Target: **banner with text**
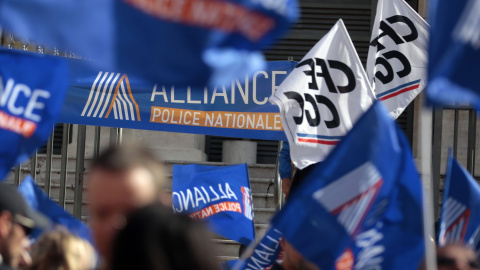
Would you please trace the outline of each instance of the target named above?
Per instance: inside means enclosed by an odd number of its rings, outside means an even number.
[[[70,79],[70,88],[67,94],[59,121],[65,123],[176,132],[223,136],[275,140],[286,140],[280,118],[278,107],[269,103],[268,99],[295,66],[297,62],[287,61],[269,62],[265,70],[258,71],[251,76],[247,76],[230,84],[215,88],[167,87],[123,74],[103,71],[92,73],[85,62],[77,60],[69,60],[71,72]]]
[[[202,220],[207,221],[213,232],[222,236],[238,242],[245,245],[249,245],[255,238],[253,203],[248,174],[248,169],[246,164],[242,164],[227,166],[212,166],[192,164],[188,165],[173,165],[172,200],[173,212],[187,214],[191,218],[195,220]]]

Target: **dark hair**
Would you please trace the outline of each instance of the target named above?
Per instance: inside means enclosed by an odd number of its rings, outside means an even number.
[[[145,168],[151,173],[156,187],[159,192],[164,188],[165,182],[165,178],[163,166],[163,162],[159,159],[151,152],[146,148],[130,145],[122,145],[120,146],[113,146],[109,148],[93,160],[91,168],[92,170],[99,168],[114,172],[125,172],[138,167]]]
[[[177,214],[173,214],[170,210],[159,204],[153,204],[135,211],[128,217],[126,226],[118,233],[113,246],[113,255],[111,265],[113,270],[132,269],[159,270],[188,270],[192,269],[201,270],[212,270],[219,269],[219,265],[212,253],[211,243],[202,225],[185,216]]]

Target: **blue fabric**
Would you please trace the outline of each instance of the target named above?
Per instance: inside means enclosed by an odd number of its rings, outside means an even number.
[[[279,171],[280,177],[281,179],[288,178],[292,178],[292,165],[290,155],[290,149],[288,141],[283,141],[283,145],[279,156]]]
[[[248,175],[248,168],[246,164],[242,164],[229,166],[210,166],[193,164],[191,165],[174,165],[173,170],[172,196],[173,200],[173,208],[174,212],[187,214],[193,219],[206,221],[210,226],[212,231],[222,236],[238,242],[245,245],[249,245],[254,240],[255,236],[253,217],[253,207],[250,187]]]
[[[91,232],[88,226],[74,217],[49,198],[43,191],[34,181],[29,174],[23,181],[18,188],[19,192],[22,194],[29,206],[49,218],[53,225],[60,225],[64,227],[74,234],[88,241],[93,245],[93,241]],[[36,238],[43,232],[36,228],[32,234],[32,238]]]
[[[354,269],[418,269],[424,254],[421,184],[419,176],[414,164],[409,144],[400,128],[394,123],[381,103],[376,102],[359,120],[348,134],[321,164],[314,164],[296,190],[292,192],[286,206],[273,218],[272,225],[283,233],[287,241],[309,260],[315,263],[322,269],[333,269],[338,258],[353,258]]]
[[[480,4],[473,6],[476,1],[462,0],[455,1],[441,0],[432,0],[430,3],[430,20],[431,30],[429,46],[429,74],[430,82],[427,88],[427,101],[432,104],[443,105],[453,105],[457,103],[468,103],[480,111],[480,76],[477,75],[480,68],[480,37],[476,36],[480,27],[480,23],[477,19],[480,15]]]
[[[450,155],[449,159],[446,178],[444,197],[442,207],[442,213],[440,221],[440,226],[439,243],[442,245],[450,243],[463,243],[468,245],[478,252],[480,248],[480,187],[476,180]]]
[[[265,235],[255,248],[252,254],[245,262],[242,269],[264,269],[273,265],[278,257],[281,250],[280,240],[281,240],[283,236],[281,232],[272,227],[265,234]]]
[[[45,45],[71,51],[92,60],[92,64],[106,71],[126,72],[130,75],[140,76],[161,85],[190,86],[221,85],[264,67],[265,62],[260,50],[265,49],[282,36],[297,19],[299,15],[297,0],[260,1],[252,0],[225,0],[213,1],[197,0],[175,1],[169,0],[156,2],[141,0],[118,1],[114,0],[1,0],[0,5],[0,23],[5,29],[13,31],[18,37],[28,37],[30,41],[35,41]]]
[[[5,49],[0,49],[0,136],[1,140],[0,147],[0,181],[4,180],[13,166],[20,164],[45,143],[51,133],[61,108],[68,85],[68,67],[59,57],[55,57]]]
[[[70,86],[58,121],[64,123],[163,131],[271,140],[286,140],[277,106],[268,102],[268,98],[274,89],[280,85],[297,63],[292,61],[276,61],[268,62],[266,69],[254,76],[246,76],[220,88],[167,87],[162,86],[128,74],[111,72],[91,71],[86,65],[86,61],[75,59],[68,59],[70,70]]]

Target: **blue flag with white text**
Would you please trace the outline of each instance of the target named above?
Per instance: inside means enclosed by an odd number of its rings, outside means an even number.
[[[153,0],[81,0],[1,0],[0,5],[0,24],[4,29],[12,31],[16,35],[47,46],[72,51],[83,57],[90,59],[92,64],[105,70],[124,73],[145,78],[152,82],[167,85],[200,87],[229,83],[234,79],[263,68],[265,63],[261,50],[266,48],[282,36],[299,16],[297,0],[279,0],[273,1],[259,0]]]
[[[13,166],[17,165],[24,161],[46,142],[54,127],[57,117],[60,112],[68,86],[68,68],[65,62],[58,57],[36,54],[20,51],[4,49],[0,49],[0,136],[1,140],[0,147],[0,181],[4,180]]]
[[[480,187],[476,180],[450,155],[449,159],[445,185],[444,197],[442,207],[442,213],[440,222],[439,245],[452,244],[466,244],[478,252],[480,248]]]
[[[285,239],[307,259],[318,265],[322,269],[397,269],[418,269],[424,255],[421,183],[408,142],[400,128],[394,123],[381,103],[376,102],[358,121],[349,133],[323,162],[307,168],[307,174],[296,190],[292,192],[286,205],[272,220],[272,225],[284,234]]]
[[[53,225],[60,225],[64,227],[74,234],[88,241],[93,245],[93,241],[90,229],[87,225],[74,217],[59,206],[56,202],[52,201],[34,181],[29,174],[23,181],[18,188],[19,191],[25,199],[28,205],[32,208],[46,216],[51,221]],[[42,232],[40,229],[35,229],[32,235],[35,238],[39,236]]]
[[[478,76],[480,68],[480,35],[478,29],[480,29],[480,1],[476,0],[459,0],[455,1],[441,0],[433,0],[429,2],[430,8],[430,17],[431,29],[429,51],[429,75],[430,81],[427,91],[427,99],[430,103],[442,105],[469,104],[480,111],[480,77]]]
[[[279,255],[282,248],[280,242],[283,236],[281,232],[276,229],[272,227],[265,234],[261,241],[257,245],[251,255],[245,262],[242,269],[265,269],[273,265],[277,259]]]
[[[188,214],[193,220],[202,220],[206,221],[214,232],[222,236],[248,246],[255,237],[252,196],[249,181],[247,164],[243,164],[227,166],[212,166],[191,164],[193,165],[174,165],[173,171],[172,195],[174,212]]]

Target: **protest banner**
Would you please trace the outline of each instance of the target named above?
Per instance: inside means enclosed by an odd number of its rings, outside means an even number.
[[[429,25],[403,0],[378,0],[376,16],[372,32],[372,36],[369,48],[366,71],[370,82],[376,94],[377,99],[381,100],[395,120],[426,86],[427,82],[427,55]]]
[[[479,241],[480,243],[480,187],[476,180],[451,156],[449,158],[445,183],[444,197],[442,207],[442,212],[440,220],[440,230],[438,238],[438,243],[442,246],[448,244],[463,244],[467,245],[478,252],[480,249]]]
[[[85,61],[75,60],[69,60],[70,72],[70,85],[60,117],[59,122],[77,124],[189,133],[222,136],[276,140],[286,140],[281,123],[278,107],[269,103],[268,98],[278,87],[287,75],[294,67],[297,62],[287,61],[268,62],[267,69],[256,72],[251,76],[246,76],[242,79],[235,80],[224,86],[211,88],[205,87],[200,88],[168,86],[155,84],[126,74],[102,71],[92,72],[85,65]]]
[[[27,0],[23,1],[3,0],[0,4],[0,23],[4,30],[12,31],[19,38],[25,38],[49,47],[69,51],[91,60],[87,63],[104,70],[124,73],[168,86],[187,87],[218,86],[264,68],[265,60],[260,50],[265,49],[275,41],[282,37],[299,15],[297,0],[220,0],[216,1],[204,0],[129,0],[125,1],[107,0]]]
[[[252,197],[248,175],[248,169],[246,164],[233,165],[229,166],[213,166],[190,164],[192,165],[174,165],[173,170],[172,196],[173,200],[173,209],[175,213],[183,213],[188,215],[195,220],[207,221],[212,231],[222,236],[238,242],[245,245],[249,245],[255,238]]]
[[[60,112],[68,85],[68,68],[66,64],[56,57],[49,56],[5,49],[0,49],[0,137],[2,141],[0,145],[0,181],[4,180],[12,167],[23,162],[40,147],[46,142],[53,129],[57,117]]]
[[[358,118],[366,111],[375,99],[375,94],[371,88],[361,62],[345,27],[341,19],[332,28],[305,56],[302,60],[283,82],[275,93],[270,97],[270,101],[278,105],[280,109],[281,119],[290,147],[290,154],[295,167],[302,169],[317,162],[322,161],[353,125]]]
[[[400,128],[396,125],[380,102],[376,102],[360,119],[324,162],[310,166],[306,175],[296,190],[291,193],[287,205],[272,219],[272,225],[283,234],[286,240],[307,259],[314,263],[321,269],[418,269],[424,257],[424,247],[422,213],[422,190],[420,178],[415,166],[409,144]]]

